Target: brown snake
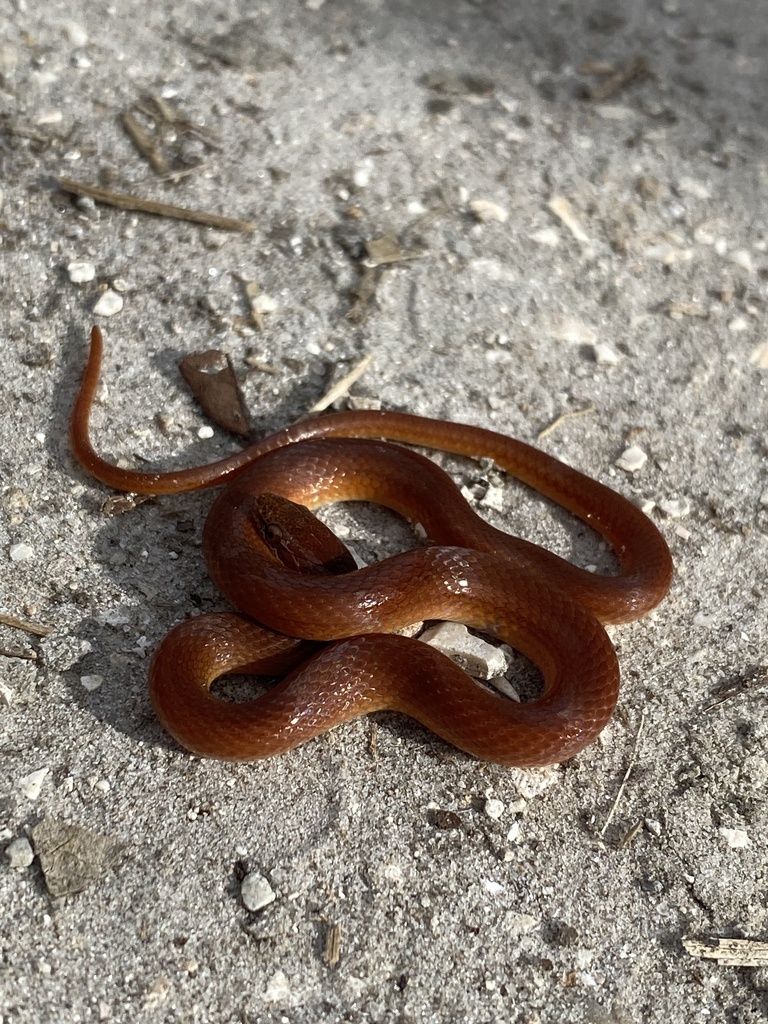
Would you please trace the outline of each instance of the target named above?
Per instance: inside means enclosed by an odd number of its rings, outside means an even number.
[[[619,672],[615,651],[601,624],[632,621],[653,608],[666,594],[673,576],[670,552],[658,529],[637,507],[614,491],[527,444],[482,428],[387,411],[343,412],[297,423],[215,463],[191,469],[159,473],[124,470],[100,458],[90,442],[89,419],[101,367],[102,334],[93,327],[89,358],[72,416],[70,437],[75,456],[88,472],[116,490],[147,494],[171,493],[226,484],[208,514],[202,543],[211,576],[239,613],[213,613],[186,620],[164,638],[150,669],[150,696],[161,723],[183,745],[198,755],[234,760],[258,759],[286,751],[334,726],[371,711],[391,708],[413,717],[458,748],[504,765],[539,766],[570,758],[596,737],[611,715],[618,696]],[[494,529],[474,513],[449,477],[430,460],[381,438],[492,460],[502,469],[576,515],[611,544],[621,566],[617,576],[594,575],[533,544]],[[391,634],[395,630],[424,618],[458,621],[515,647],[540,667],[544,682],[540,697],[518,704],[481,686],[442,654],[418,640]],[[293,502],[312,508],[339,499],[381,503],[423,528],[430,544],[355,571],[341,542]],[[256,699],[231,705],[210,694],[211,683],[225,674],[288,675]]]

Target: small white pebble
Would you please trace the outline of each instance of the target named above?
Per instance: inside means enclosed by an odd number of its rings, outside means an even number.
[[[96,270],[95,265],[91,262],[85,261],[73,261],[68,264],[67,270],[71,283],[86,283],[91,281],[95,278]]]
[[[211,439],[214,435],[214,431],[212,427],[208,425],[204,425],[199,428],[197,432],[198,438],[203,439]]]
[[[649,832],[655,836],[660,836],[662,832],[662,824],[658,819],[646,818],[644,821],[645,826]]]
[[[241,885],[241,896],[244,906],[251,911],[258,911],[275,901],[276,895],[266,878],[258,872],[251,872],[243,878]]]
[[[729,261],[751,273],[754,269],[753,259],[751,253],[747,250],[735,250],[729,254]]]
[[[66,32],[70,44],[74,47],[82,48],[86,46],[89,40],[88,34],[85,28],[77,22],[73,21],[66,21],[63,26]]]
[[[24,796],[33,801],[39,797],[44,781],[49,771],[49,768],[41,768],[25,776],[18,780],[18,788]]]
[[[687,498],[681,498],[679,499],[666,499],[659,502],[659,507],[663,513],[673,519],[678,519],[686,517],[691,512],[691,505]]]
[[[730,320],[727,325],[729,331],[733,333],[740,333],[749,330],[751,325],[750,321],[745,315],[739,315]]]
[[[484,811],[487,816],[493,820],[499,820],[505,812],[505,806],[503,802],[496,798],[489,798],[485,800]]]
[[[31,559],[34,555],[34,549],[30,546],[24,543],[17,543],[10,546],[9,553],[10,559],[15,562],[23,561]]]
[[[768,341],[764,341],[755,347],[750,354],[749,358],[749,362],[761,369],[768,369]]]
[[[94,315],[99,316],[110,317],[117,314],[122,310],[124,303],[122,296],[112,289],[108,289],[101,294],[93,309]]]
[[[477,679],[487,679],[504,674],[508,667],[508,661],[502,648],[496,647],[470,633],[464,625],[459,623],[443,622],[428,629],[421,635],[420,639],[444,653]]]
[[[14,839],[6,848],[5,853],[9,860],[11,868],[22,870],[30,866],[34,859],[34,852],[29,840],[25,837]]]
[[[704,200],[708,199],[712,196],[709,188],[696,180],[688,177],[684,177],[679,180],[678,187],[680,192],[687,194],[699,199]]]
[[[364,188],[369,186],[374,167],[373,161],[370,157],[366,157],[357,164],[353,172],[353,179],[354,185],[358,188]]]
[[[540,245],[544,245],[553,248],[558,247],[561,241],[561,237],[558,231],[552,227],[546,227],[533,233],[528,236],[530,240]]]
[[[468,206],[470,210],[480,222],[485,223],[495,221],[501,223],[506,223],[509,216],[508,211],[504,208],[492,201],[484,199],[477,199],[469,202]]]
[[[760,495],[759,500],[760,505],[764,507],[768,507],[768,490],[764,490]]]
[[[484,889],[492,895],[498,895],[504,891],[504,886],[500,883],[493,880],[486,879],[483,882]]]
[[[259,314],[266,314],[275,312],[278,308],[277,300],[265,293],[260,293],[251,300],[250,304],[253,311]]]
[[[516,844],[520,841],[521,835],[521,825],[519,821],[515,821],[509,829],[506,838],[507,842]]]
[[[100,688],[104,681],[104,677],[101,675],[96,674],[92,675],[85,675],[80,677],[81,684],[87,691],[92,692]]]
[[[498,512],[502,512],[504,508],[504,488],[497,485],[489,485],[480,502],[481,506]]]
[[[599,343],[593,346],[593,351],[595,360],[598,365],[615,366],[620,362],[620,356],[611,346],[605,343]]]
[[[686,541],[690,540],[692,534],[685,527],[680,524],[677,524],[674,531],[676,536],[678,536],[681,540]]]
[[[750,846],[750,840],[746,830],[735,828],[720,827],[719,831],[731,849],[742,849]]]
[[[648,457],[646,453],[638,446],[632,445],[625,450],[615,461],[615,465],[619,468],[631,473],[635,473],[641,470],[644,466]]]

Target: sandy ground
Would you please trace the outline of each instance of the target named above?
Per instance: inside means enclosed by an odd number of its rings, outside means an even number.
[[[757,1022],[768,1014],[768,968],[727,966],[691,954],[683,939],[768,938],[766,700],[768,276],[768,28],[765,0],[662,0],[646,3],[354,0],[276,4],[0,0],[1,463],[0,612],[53,628],[45,637],[1,627],[0,938],[0,1020],[5,1024],[82,1021],[309,1022]],[[360,720],[281,758],[250,766],[200,761],[178,748],[155,723],[146,691],[147,657],[171,626],[195,610],[225,607],[205,572],[198,540],[211,493],[164,497],[108,519],[101,509],[110,492],[82,474],[68,450],[66,427],[92,321],[105,327],[108,351],[94,430],[100,450],[131,465],[167,468],[213,460],[237,445],[206,422],[177,373],[181,354],[216,346],[232,354],[258,434],[293,421],[367,353],[374,361],[352,391],[361,401],[488,426],[535,443],[650,507],[673,552],[677,573],[671,595],[648,619],[612,630],[624,674],[619,710],[599,742],[562,767],[527,772],[478,763],[394,714]],[[602,558],[597,542],[524,489],[509,485],[493,522],[588,564]],[[253,233],[233,233],[74,200],[55,186],[59,176],[256,222]],[[185,119],[165,128],[161,147],[176,178],[153,171],[118,118],[149,95]],[[355,306],[364,242],[389,235],[412,257],[369,275],[376,292]],[[389,518],[361,518],[346,526],[364,554],[379,556],[402,538]],[[487,466],[443,459],[458,481],[482,496]],[[250,872],[273,902],[256,912],[244,907],[240,880]],[[267,299],[261,332],[253,326],[242,282],[257,282]],[[615,461],[633,444],[648,456],[641,470],[626,472]],[[122,310],[93,311],[106,292]]]

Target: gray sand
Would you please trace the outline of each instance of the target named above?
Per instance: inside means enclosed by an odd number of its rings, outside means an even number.
[[[2,858],[0,936],[1,1024],[74,1021],[314,1022],[745,1022],[766,1019],[767,967],[733,967],[691,955],[684,938],[768,938],[766,700],[768,276],[768,26],[765,0],[548,3],[346,0],[268,5],[0,0],[0,216],[2,475],[0,612],[53,627],[42,639],[0,626]],[[204,762],[177,748],[154,720],[146,690],[148,656],[172,625],[194,610],[225,607],[204,569],[199,541],[210,492],[160,498],[110,519],[101,510],[109,491],[82,474],[67,448],[67,423],[92,321],[103,325],[109,346],[94,431],[100,450],[128,465],[167,468],[210,461],[237,447],[223,431],[197,433],[205,424],[176,367],[183,353],[218,346],[232,354],[258,435],[296,419],[367,353],[374,361],[352,392],[360,401],[488,426],[532,442],[647,505],[672,547],[677,573],[671,596],[646,620],[612,629],[624,676],[618,712],[598,742],[564,766],[529,773],[476,762],[395,714],[357,721],[286,756],[254,766]],[[608,564],[596,541],[533,494],[510,483],[493,522],[584,563]],[[256,222],[249,235],[72,201],[53,182],[62,176]],[[173,167],[203,166],[163,184],[130,142],[117,116],[146,95],[161,97],[191,121],[164,139]],[[393,233],[418,257],[386,267],[361,321],[348,318],[363,242]],[[402,530],[378,515],[345,520],[359,550],[374,558],[402,543]],[[241,877],[261,874],[276,898],[258,912],[243,906]],[[255,280],[275,305],[255,331],[241,283]],[[443,458],[459,482],[481,494],[487,467]],[[612,87],[599,65],[621,68],[640,55],[650,73]],[[107,287],[124,300],[120,313],[98,317],[93,308]],[[632,444],[648,456],[636,473],[615,465]],[[72,262],[93,264],[93,281],[75,283]]]

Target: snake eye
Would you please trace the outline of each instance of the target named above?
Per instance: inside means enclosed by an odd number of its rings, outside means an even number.
[[[265,524],[264,532],[265,538],[270,542],[277,542],[283,540],[283,531],[277,524],[271,523]]]

